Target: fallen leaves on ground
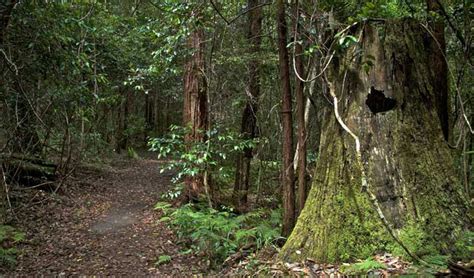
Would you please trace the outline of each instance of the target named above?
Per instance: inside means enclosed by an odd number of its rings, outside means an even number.
[[[15,207],[15,218],[12,224],[26,233],[26,239],[19,247],[20,253],[16,267],[12,269],[2,269],[1,273],[7,276],[27,276],[52,275],[56,276],[89,275],[134,277],[139,276],[187,276],[206,272],[206,263],[192,254],[182,254],[180,246],[176,244],[176,234],[165,225],[158,221],[160,214],[152,209],[162,193],[169,189],[171,175],[159,174],[160,162],[149,159],[140,160],[121,160],[103,170],[80,168],[75,175],[64,184],[60,195],[36,190],[25,190],[14,193],[11,197]],[[159,257],[165,255],[170,257],[169,262],[157,264]]]

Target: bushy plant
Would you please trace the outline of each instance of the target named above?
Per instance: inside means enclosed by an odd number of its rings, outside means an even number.
[[[273,243],[280,236],[279,229],[281,218],[279,211],[273,211],[257,210],[244,214],[238,215],[234,213],[228,208],[222,208],[222,210],[218,210],[199,205],[188,204],[176,209],[172,208],[168,203],[160,202],[154,207],[163,211],[163,216],[160,221],[167,222],[171,227],[175,229],[179,238],[185,243],[189,245],[194,252],[203,254],[214,264],[224,261],[229,256],[240,250],[243,246],[256,250]]]
[[[158,153],[158,158],[167,158],[166,165],[161,171],[170,170],[172,169],[177,170],[177,174],[173,177],[173,182],[177,182],[181,180],[185,177],[192,177],[201,174],[205,171],[219,171],[220,178],[226,178],[225,175],[231,175],[231,171],[225,171],[225,163],[233,153],[241,152],[247,148],[252,148],[256,146],[257,140],[248,140],[244,139],[237,133],[226,130],[221,131],[217,129],[211,130],[202,135],[206,140],[189,143],[185,141],[185,136],[191,132],[190,128],[178,126],[171,126],[169,134],[161,138],[151,138],[148,143],[150,150]],[[197,131],[202,133],[204,131]]]

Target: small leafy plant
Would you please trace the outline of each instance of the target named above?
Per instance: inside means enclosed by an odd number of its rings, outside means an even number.
[[[343,266],[341,270],[346,274],[353,275],[366,275],[368,272],[380,269],[385,269],[386,267],[384,264],[377,261],[372,258],[369,258],[365,260],[364,261],[349,265],[350,266]]]
[[[127,154],[128,158],[137,160],[138,158],[139,160],[139,156],[138,154],[133,147],[128,147],[127,152]]]
[[[13,227],[6,225],[0,225],[0,245],[1,243],[0,252],[0,264],[7,266],[13,266],[16,262],[16,256],[18,252],[14,245],[24,240],[25,234],[17,230]]]
[[[156,263],[154,264],[158,266],[160,265],[167,264],[172,261],[172,257],[168,255],[160,255]]]

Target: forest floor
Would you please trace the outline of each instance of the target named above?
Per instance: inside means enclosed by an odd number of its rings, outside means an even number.
[[[16,266],[11,269],[1,271],[7,276],[52,276],[89,275],[134,277],[139,276],[189,276],[200,273],[205,273],[207,268],[205,261],[191,254],[182,254],[175,235],[165,224],[159,223],[160,213],[152,209],[154,205],[159,199],[161,194],[170,188],[170,174],[159,174],[160,162],[152,159],[125,160],[121,159],[102,169],[91,167],[82,167],[63,187],[62,193],[55,194],[37,190],[27,190],[12,199],[15,203],[28,204],[15,210],[16,218],[13,225],[26,233],[26,240],[18,247],[19,253]],[[156,264],[160,256],[171,256],[171,262],[164,264]]]

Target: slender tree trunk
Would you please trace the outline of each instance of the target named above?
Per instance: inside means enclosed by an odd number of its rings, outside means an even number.
[[[154,110],[153,108],[154,114],[154,131],[156,135],[162,135],[161,122],[161,108],[162,108],[158,93],[158,89],[155,93],[154,100]]]
[[[279,58],[280,84],[282,95],[282,114],[283,136],[282,156],[283,158],[282,181],[283,201],[283,218],[282,235],[286,237],[290,234],[294,226],[296,218],[295,207],[294,171],[292,166],[293,152],[292,102],[290,80],[289,57],[287,46],[287,27],[285,15],[285,2],[282,0],[277,0],[277,20],[278,42]]]
[[[446,60],[445,26],[441,17],[439,0],[426,0],[429,23],[429,28],[431,33],[427,34],[427,40],[429,47],[428,63],[433,68],[431,78],[434,80],[433,85],[435,89],[436,93],[434,100],[436,104],[438,114],[445,139],[449,141],[450,133],[450,121],[449,116],[450,112],[448,84],[448,66]]]
[[[155,126],[155,102],[156,94],[151,92],[150,92],[145,95],[145,116],[144,114],[145,120],[146,125],[145,127],[144,138],[145,144],[148,139],[149,135],[154,132]]]
[[[298,214],[302,211],[307,197],[306,182],[306,174],[307,152],[306,145],[307,135],[305,121],[305,106],[304,83],[295,73],[295,88],[297,111],[298,134],[297,135],[298,139],[297,146],[297,169],[298,191]],[[303,52],[303,47],[301,43],[296,43],[294,56],[295,69],[300,77],[304,77]],[[299,2],[296,0],[293,5],[294,11],[293,15],[295,22],[293,22],[295,41],[299,42],[299,25],[296,21],[299,17]]]
[[[329,73],[330,91],[338,98],[333,98],[340,119],[348,127],[344,129],[335,116],[335,108],[326,105],[320,144],[320,153],[310,193],[294,230],[280,253],[282,259],[300,261],[309,257],[322,262],[345,261],[352,258],[362,258],[387,249],[390,234],[380,219],[376,207],[380,208],[393,232],[417,231],[424,236],[411,246],[432,246],[440,251],[447,251],[463,223],[469,221],[466,207],[448,146],[444,139],[434,100],[437,94],[435,81],[431,77],[434,70],[428,62],[430,48],[423,44],[426,33],[419,23],[413,20],[380,22],[375,28],[370,22],[356,32],[355,37],[361,36],[361,42],[351,48],[341,57],[335,59]],[[360,141],[360,152],[356,152],[355,139],[348,132],[348,128]],[[367,71],[366,63],[369,59],[374,63]],[[377,197],[371,199],[370,192]],[[377,30],[383,30],[382,36]]]
[[[15,0],[0,0],[0,47],[3,48],[4,39],[6,31],[6,29],[10,20],[13,9],[15,6],[17,1]]]
[[[146,93],[145,96],[145,101],[144,108],[145,106],[144,117],[145,121],[144,136],[144,142],[146,142],[150,129],[151,131],[152,121],[152,116],[151,118],[152,112],[152,107],[149,93]]]
[[[0,49],[4,50],[4,42],[6,30],[14,7],[17,1],[13,0],[1,0],[0,3]],[[8,185],[6,182],[6,174],[3,167],[0,162],[0,186],[1,184],[0,191],[0,224],[5,224],[7,217],[7,199]],[[0,55],[0,60],[2,64],[6,64],[5,59],[1,53]],[[0,68],[1,69],[5,68],[2,65]]]
[[[205,77],[204,38],[204,31],[198,27],[190,35],[188,42],[188,48],[193,51],[188,60],[185,66],[184,81],[184,100],[183,119],[184,125],[190,128],[190,133],[185,136],[185,141],[189,146],[194,142],[201,142],[205,140],[205,134],[208,129],[208,108],[207,83]],[[185,192],[187,200],[197,200],[205,191],[204,177],[202,173],[192,177],[187,177],[185,181],[186,188]]]
[[[127,92],[125,97],[118,108],[119,113],[118,114],[117,137],[117,143],[116,152],[119,153],[123,150],[127,149],[128,143],[128,135],[127,133],[129,112],[130,108],[131,94]]]
[[[249,51],[252,57],[248,64],[249,68],[249,80],[247,102],[242,116],[241,129],[241,134],[244,139],[254,139],[257,135],[257,120],[256,115],[258,107],[258,100],[260,93],[260,58],[258,54],[260,50],[261,44],[262,13],[262,7],[258,7],[260,4],[260,0],[248,0],[248,8],[252,10],[248,14],[248,40],[250,47]],[[239,154],[237,160],[235,184],[234,185],[234,195],[239,209],[245,209],[247,206],[247,198],[250,181],[250,174],[251,160],[253,156],[253,148],[246,148],[243,152]]]
[[[123,133],[124,132],[123,125],[123,105],[121,102],[120,104],[117,108],[117,126],[115,134],[116,138],[116,140],[115,138],[116,144],[115,150],[118,154],[119,153],[121,152],[121,148]]]
[[[127,92],[126,99],[124,104],[123,117],[123,130],[121,148],[125,150],[126,150],[129,144],[129,136],[128,132],[129,124],[128,126],[129,118],[130,114],[131,102],[130,92]]]

